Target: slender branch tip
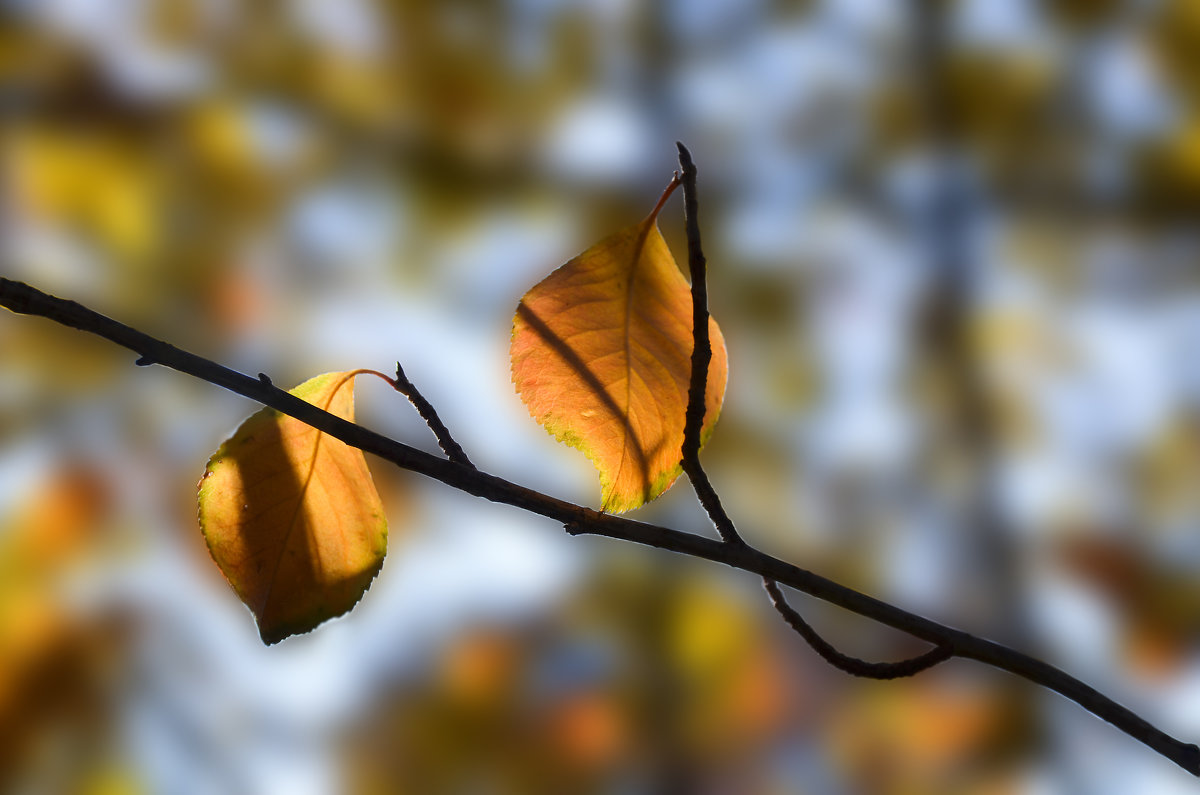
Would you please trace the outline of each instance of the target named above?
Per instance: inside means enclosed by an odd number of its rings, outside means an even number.
[[[396,361],[396,380],[381,376],[390,382],[395,390],[405,395],[434,435],[439,446],[451,461],[474,469],[474,466],[463,449],[453,437],[432,405],[405,374],[401,364]]]

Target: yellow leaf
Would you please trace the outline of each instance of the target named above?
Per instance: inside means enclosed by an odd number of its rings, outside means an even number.
[[[559,440],[586,453],[600,473],[603,510],[615,513],[634,509],[666,492],[680,473],[692,347],[692,307],[689,287],[656,226],[661,201],[646,219],[599,242],[549,275],[521,298],[514,321],[511,346],[512,380],[533,417]],[[727,372],[726,346],[717,324],[709,318],[712,356],[706,393],[706,415],[701,439],[706,440],[717,420],[724,394]]]
[[[249,418],[210,460],[199,485],[199,520],[211,555],[240,598],[254,612],[263,641],[268,644],[311,630],[327,619],[346,613],[357,603],[382,565],[387,541],[386,520],[362,452],[295,419],[267,407]],[[353,422],[353,379],[363,370],[322,374],[291,390],[291,394]]]

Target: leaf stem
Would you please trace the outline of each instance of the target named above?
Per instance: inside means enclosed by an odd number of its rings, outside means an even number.
[[[347,378],[352,378],[361,375],[372,375],[377,377],[384,381],[394,389],[397,389],[397,384],[395,379],[379,371],[368,368],[360,368],[347,373]]]
[[[649,214],[649,218],[656,219],[670,197],[681,184],[680,174],[676,171],[667,186],[664,190],[656,204]]]

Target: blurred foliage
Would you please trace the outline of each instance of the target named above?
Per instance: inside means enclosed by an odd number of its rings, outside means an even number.
[[[555,610],[506,627],[481,627],[457,637],[434,661],[428,678],[391,687],[362,725],[345,739],[359,792],[386,792],[402,781],[423,793],[464,792],[483,785],[496,792],[697,791],[732,788],[742,792],[773,792],[781,785],[769,754],[777,736],[802,722],[803,704],[785,652],[763,615],[745,595],[726,592],[684,568],[651,571],[648,567],[622,565],[580,584],[570,599]]]
[[[81,466],[66,466],[25,499],[1,524],[5,529],[0,555],[0,787],[14,791],[97,791],[102,781],[114,777],[136,784],[135,772],[114,765],[121,757],[106,737],[115,712],[114,696],[129,660],[130,621],[121,615],[81,612],[63,588],[72,571],[112,552],[103,535],[112,513],[103,475]]]
[[[514,305],[529,284],[592,240],[637,220],[674,168],[671,142],[683,138],[699,162],[713,311],[730,345],[730,395],[704,460],[734,519],[755,544],[872,593],[973,630],[1001,632],[1195,737],[1196,632],[1200,465],[1196,216],[1200,198],[1200,6],[1192,0],[947,1],[951,47],[929,83],[915,79],[905,4],[828,0],[688,3],[139,0],[130,3],[0,0],[0,222],[5,271],[206,355],[290,384],[310,373],[403,360],[482,468],[583,501],[595,481],[525,419],[502,360]],[[50,323],[3,316],[0,335],[0,788],[40,791],[276,791],[837,793],[1181,791],[1193,781],[1141,776],[1166,764],[1122,737],[1093,740],[1087,715],[1049,721],[1054,702],[958,663],[911,682],[864,686],[823,668],[769,612],[759,590],[739,591],[722,573],[578,538],[578,578],[552,587],[556,566],[518,551],[452,549],[449,574],[419,547],[453,544],[461,524],[506,533],[506,516],[439,504],[429,485],[378,472],[385,506],[430,502],[398,516],[418,540],[389,563],[356,614],[260,656],[246,616],[198,552],[191,491],[205,457],[248,407]],[[921,231],[930,157],[924,106],[930,88],[944,92],[957,133],[959,175],[973,211],[970,349],[988,384],[1003,555],[963,516],[977,465],[953,436],[945,376],[914,343],[915,310],[931,276]],[[901,657],[905,642],[807,601],[814,622],[857,656]],[[684,489],[676,489],[644,516],[680,527],[703,526]],[[390,402],[366,421],[419,445],[425,430]],[[667,208],[662,232],[677,256],[683,250],[678,208]],[[526,582],[544,583],[532,606],[503,596]],[[1000,579],[1020,589],[1020,604],[1000,600],[987,583]]]

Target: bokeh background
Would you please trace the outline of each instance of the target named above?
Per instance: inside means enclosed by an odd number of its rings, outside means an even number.
[[[591,466],[530,421],[508,381],[507,346],[512,314],[522,292],[595,240],[644,216],[672,174],[676,139],[688,142],[699,164],[712,308],[729,343],[731,374],[724,412],[704,459],[730,513],[754,545],[915,611],[1020,646],[1073,672],[1180,737],[1200,739],[1200,229],[1200,3],[1190,0],[946,0],[922,24],[913,4],[881,0],[275,0],[0,0],[0,234],[4,274],[83,303],[190,350],[289,386],[324,371],[403,364],[481,468],[584,505],[599,501]],[[914,680],[878,685],[830,670],[781,624],[751,576],[611,541],[568,537],[555,525],[371,462],[391,520],[390,558],[354,613],[269,649],[208,557],[195,521],[195,484],[209,455],[255,405],[44,320],[0,315],[0,790],[41,793],[1167,793],[1195,791],[1191,776],[1069,703],[979,665],[956,660]],[[793,602],[849,653],[890,660],[921,646],[796,594]],[[362,384],[359,420],[418,447],[437,449],[412,410],[382,385]],[[704,533],[708,525],[684,483],[635,516]],[[684,251],[678,198],[660,222],[678,257]],[[930,19],[944,40],[940,54],[927,47]]]

